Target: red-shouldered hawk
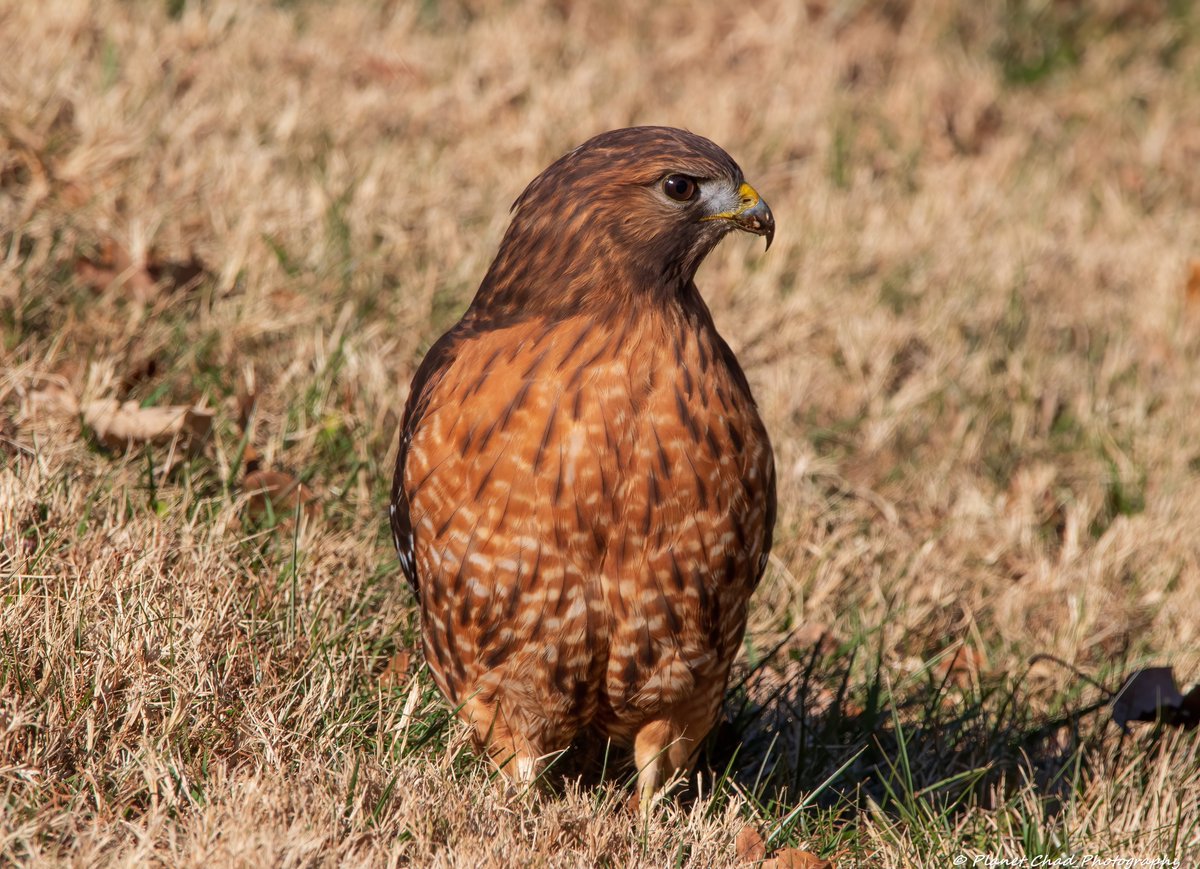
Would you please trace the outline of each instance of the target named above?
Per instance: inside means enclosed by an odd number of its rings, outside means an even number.
[[[643,805],[673,772],[688,767],[719,711],[731,666],[745,629],[748,601],[767,563],[775,515],[775,473],[770,443],[742,369],[718,331],[692,279],[702,260],[732,228],[773,238],[773,214],[726,152],[705,138],[669,127],[638,127],[599,134],[552,164],[518,198],[499,251],[464,317],[432,347],[414,377],[403,420],[390,517],[402,567],[420,602],[425,655],[437,685],[500,767],[520,781],[534,780],[546,759],[578,739],[608,737],[633,747]]]

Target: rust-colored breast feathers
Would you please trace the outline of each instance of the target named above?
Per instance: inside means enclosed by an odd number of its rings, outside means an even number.
[[[438,684],[456,704],[473,697],[487,703],[516,691],[540,714],[544,742],[558,744],[588,724],[628,738],[647,714],[693,696],[701,683],[720,689],[745,624],[745,609],[768,545],[767,493],[772,473],[770,448],[745,387],[715,332],[671,334],[673,324],[630,320],[605,330],[583,317],[553,324],[536,321],[481,332],[461,340],[426,398],[410,443],[402,479],[425,622],[426,649]]]

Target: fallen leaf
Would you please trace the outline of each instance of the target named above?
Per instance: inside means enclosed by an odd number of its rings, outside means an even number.
[[[78,279],[98,293],[116,285],[123,287],[137,301],[146,302],[162,291],[188,290],[193,288],[208,273],[203,264],[193,253],[186,261],[175,261],[162,258],[152,249],[144,257],[137,260],[123,247],[111,238],[101,242],[99,249],[94,257],[80,257],[76,260],[75,269]]]
[[[36,388],[28,390],[23,394],[19,415],[19,421],[37,418],[74,416],[80,411],[76,397],[67,387],[56,381],[46,381]]]
[[[821,858],[811,852],[792,848],[785,848],[777,852],[773,857],[762,864],[762,869],[833,869],[833,864],[829,861]]]
[[[63,182],[58,191],[58,195],[63,204],[70,208],[77,209],[81,208],[92,198],[93,194],[89,186],[84,183],[72,180]]]
[[[196,446],[206,438],[211,430],[213,421],[213,410],[193,406],[141,407],[134,401],[118,402],[115,398],[89,402],[83,409],[84,421],[101,443],[112,449],[123,449],[135,444],[146,443],[167,443],[177,438],[189,446]]]
[[[379,678],[380,686],[384,688],[394,687],[404,683],[411,659],[411,652],[407,649],[400,649],[391,658]]]
[[[386,57],[376,54],[371,54],[359,59],[351,74],[355,84],[362,87],[372,83],[389,84],[404,82],[423,83],[426,77],[403,59]]]
[[[254,517],[266,516],[268,503],[277,518],[288,518],[294,514],[298,503],[306,516],[311,519],[320,512],[321,505],[310,488],[288,473],[268,470],[258,470],[246,475],[241,488],[250,496],[246,506],[247,512]]]
[[[744,825],[735,838],[735,847],[737,858],[741,863],[756,864],[764,860],[766,853],[765,843],[759,831],[753,825]]]
[[[1185,292],[1185,308],[1191,315],[1200,315],[1200,259],[1192,259],[1189,264],[1189,272]]]
[[[1134,671],[1113,699],[1111,705],[1113,721],[1124,730],[1129,721],[1150,722],[1160,720],[1167,721],[1183,707],[1183,696],[1179,690],[1171,667],[1154,667]]]
[[[253,444],[247,443],[242,455],[242,466],[247,476],[259,470],[260,468],[261,457],[259,451],[255,448]]]
[[[154,294],[154,281],[141,264],[135,265],[129,253],[113,239],[104,239],[94,257],[78,257],[75,266],[76,275],[81,282],[96,292],[101,292],[118,283],[128,287],[134,297],[144,301]]]

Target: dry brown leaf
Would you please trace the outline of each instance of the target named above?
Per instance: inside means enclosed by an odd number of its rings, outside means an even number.
[[[1185,292],[1185,308],[1189,314],[1200,317],[1200,258],[1189,261],[1189,272]]]
[[[735,838],[735,846],[737,858],[741,863],[756,864],[764,860],[766,853],[765,843],[759,831],[753,825],[744,825]]]
[[[411,652],[407,649],[400,649],[391,658],[379,678],[380,686],[384,688],[394,687],[404,683],[411,659]]]
[[[77,259],[75,269],[78,279],[96,292],[100,292],[119,282],[126,286],[134,297],[144,301],[150,298],[154,292],[154,282],[142,264],[135,266],[129,253],[120,245],[112,239],[103,240],[95,257],[81,257]]]
[[[811,852],[793,848],[784,848],[777,852],[773,857],[762,864],[763,869],[833,869],[833,865],[830,861],[821,858]]]
[[[290,474],[281,471],[257,470],[245,476],[242,488],[250,496],[246,506],[247,512],[256,517],[266,516],[268,502],[276,518],[287,518],[294,514],[298,503],[306,516],[311,519],[320,512],[321,505],[312,490]]]
[[[135,444],[146,443],[167,443],[177,438],[189,446],[198,445],[211,431],[213,420],[213,410],[198,407],[176,406],[141,408],[136,401],[118,402],[115,398],[89,402],[83,409],[84,421],[102,444],[113,449],[123,449]]]
[[[360,87],[375,83],[386,85],[400,83],[423,83],[426,77],[409,63],[400,58],[388,57],[377,54],[370,54],[359,59],[351,73],[354,83]]]
[[[247,443],[242,455],[242,466],[246,475],[248,475],[259,470],[261,461],[261,456],[259,452],[253,444]]]
[[[63,204],[70,208],[76,209],[81,208],[93,197],[93,192],[87,184],[73,180],[69,180],[62,183],[58,190],[58,195]]]
[[[22,397],[19,419],[23,420],[44,417],[56,417],[73,416],[79,413],[78,402],[74,394],[65,386],[58,382],[48,381],[34,389],[28,390]]]
[[[185,261],[173,261],[161,258],[153,250],[137,262],[126,249],[112,239],[106,239],[101,244],[96,257],[78,257],[75,267],[77,279],[97,292],[102,292],[115,284],[125,288],[134,299],[143,302],[149,301],[161,291],[170,291],[193,288],[206,274],[206,269],[194,254]]]

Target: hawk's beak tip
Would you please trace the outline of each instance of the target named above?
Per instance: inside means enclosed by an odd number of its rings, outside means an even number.
[[[769,250],[775,234],[775,223],[773,215],[765,200],[759,198],[757,202],[751,207],[737,215],[734,219],[739,228],[766,238],[765,250]]]
[[[766,240],[765,250],[769,249],[773,240],[775,228],[775,221],[770,208],[766,202],[750,184],[743,182],[740,187],[738,193],[741,199],[741,207],[729,215],[737,227],[745,231],[764,236]]]

